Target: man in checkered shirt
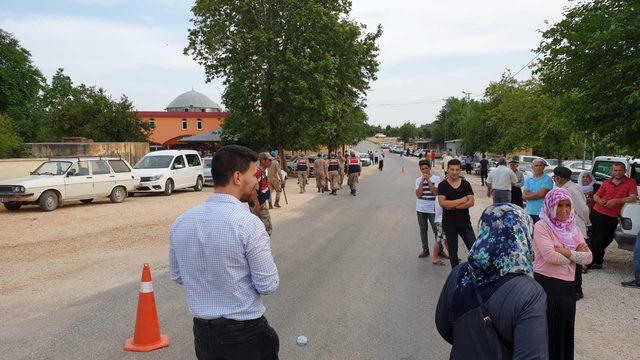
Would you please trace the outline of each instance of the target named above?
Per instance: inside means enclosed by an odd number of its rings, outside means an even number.
[[[278,359],[279,339],[277,334],[264,317],[265,308],[261,296],[275,292],[279,284],[279,276],[271,251],[269,237],[262,222],[242,203],[250,200],[256,188],[257,154],[246,147],[231,145],[218,150],[212,160],[212,173],[215,191],[205,202],[185,212],[174,222],[169,235],[170,240],[169,261],[171,278],[185,289],[189,309],[194,318],[195,353],[198,359],[240,359],[244,360],[265,359]]]

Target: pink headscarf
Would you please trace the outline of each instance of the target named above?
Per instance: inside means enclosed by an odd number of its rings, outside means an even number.
[[[566,189],[560,188],[555,188],[548,192],[544,199],[540,215],[540,219],[543,220],[564,247],[571,250],[575,250],[578,245],[584,241],[583,237],[579,232],[576,225],[576,218],[570,193]],[[556,219],[558,203],[563,200],[569,200],[572,204],[572,210],[570,216],[563,221]]]

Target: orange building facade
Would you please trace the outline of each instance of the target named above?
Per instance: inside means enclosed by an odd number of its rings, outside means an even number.
[[[196,135],[212,130],[221,129],[225,117],[228,116],[228,112],[182,112],[142,111],[138,113],[144,122],[150,123],[152,130],[150,137],[150,141],[155,145],[159,145],[167,149],[173,148],[177,145],[185,145],[180,140],[185,137]]]
[[[149,123],[152,129],[150,136],[151,147],[156,149],[161,147],[167,149],[178,147],[188,147],[189,145],[185,142],[181,141],[183,138],[201,134],[209,131],[221,129],[224,119],[228,116],[228,112],[223,112],[220,106],[205,95],[192,89],[178,96],[166,107],[165,111],[142,111],[138,112],[143,121]]]

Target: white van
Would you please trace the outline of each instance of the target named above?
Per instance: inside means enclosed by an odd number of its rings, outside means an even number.
[[[162,150],[149,153],[139,160],[134,167],[134,173],[140,177],[140,183],[136,188],[134,193],[148,193],[152,192],[163,193],[168,196],[175,190],[180,189],[192,188],[196,191],[201,191],[204,183],[203,174],[203,165],[199,153],[193,150]]]

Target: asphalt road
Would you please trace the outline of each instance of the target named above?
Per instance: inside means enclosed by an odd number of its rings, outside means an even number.
[[[434,311],[441,287],[449,271],[449,266],[434,266],[429,259],[417,259],[420,247],[412,183],[419,174],[415,162],[390,153],[385,160],[385,169],[363,178],[360,183],[357,197],[350,196],[346,188],[336,197],[324,195],[305,207],[299,217],[277,223],[272,238],[273,253],[280,273],[281,285],[276,293],[265,298],[268,319],[280,336],[280,359],[443,359],[448,357],[449,346],[439,337],[434,324]],[[171,344],[168,348],[145,354],[129,353],[122,350],[124,340],[133,334],[138,283],[134,282],[76,302],[58,312],[20,322],[2,330],[0,341],[3,359],[194,359],[192,324],[181,287],[171,282],[166,271],[154,271],[154,287],[162,333],[170,336]],[[297,347],[296,337],[306,335],[310,341],[306,347]],[[400,173],[401,164],[406,166],[406,173]]]

